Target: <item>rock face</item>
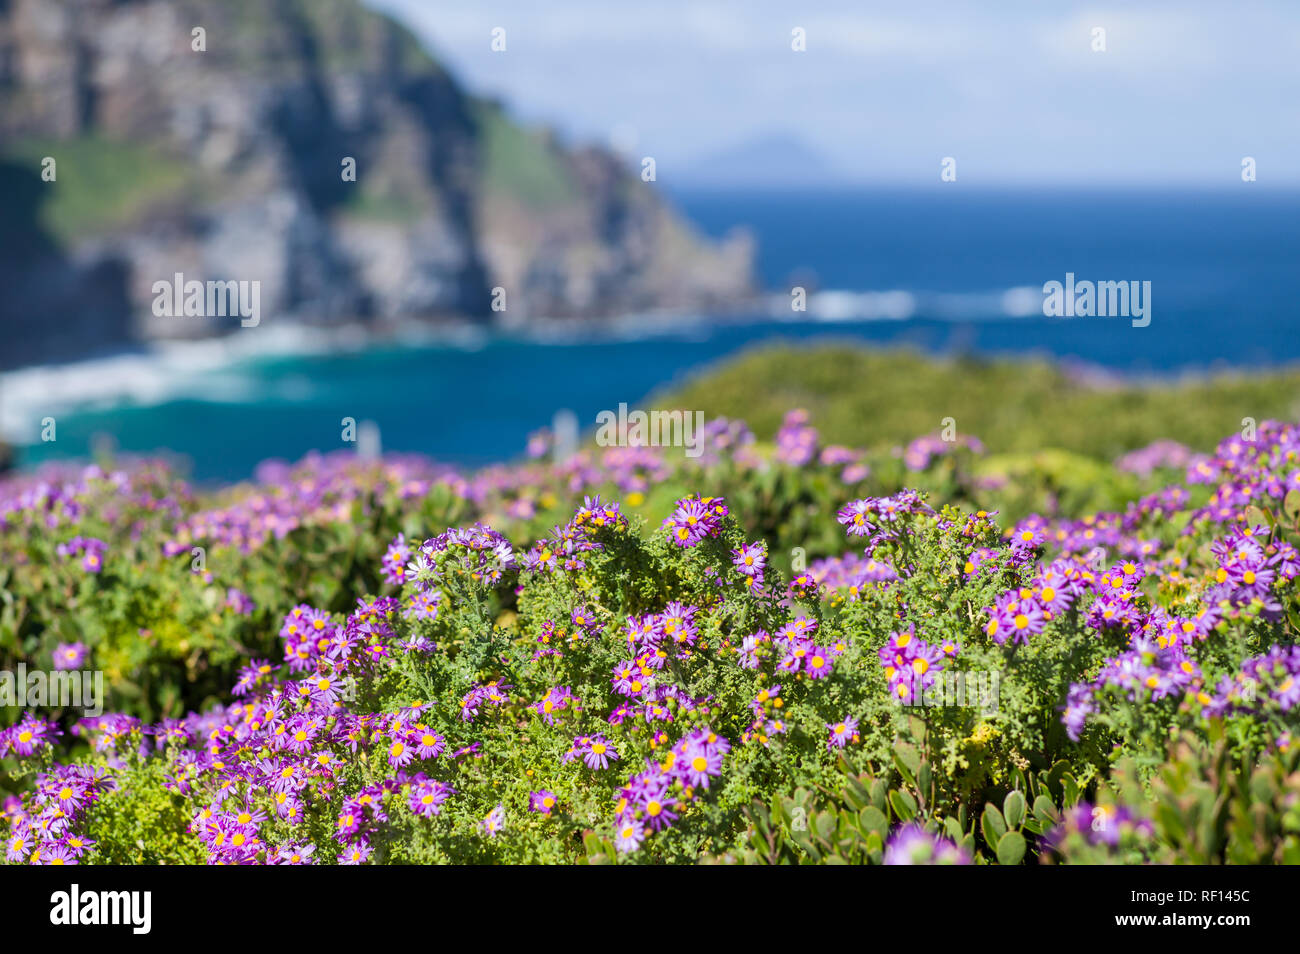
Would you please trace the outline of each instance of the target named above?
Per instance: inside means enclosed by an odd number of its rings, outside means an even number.
[[[0,263],[1,366],[58,359],[147,340],[229,333],[240,325],[229,317],[156,317],[154,283],[182,273],[187,281],[258,281],[262,321],[324,325],[363,322],[379,328],[416,321],[590,318],[642,310],[727,307],[751,294],[752,250],[744,235],[713,244],[702,239],[623,163],[599,149],[566,150],[548,134],[519,128],[498,105],[469,97],[403,26],[350,0],[0,0]]]

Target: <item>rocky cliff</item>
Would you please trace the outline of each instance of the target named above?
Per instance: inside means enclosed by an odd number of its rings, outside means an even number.
[[[727,307],[750,293],[752,251],[744,235],[717,244],[703,240],[621,161],[601,150],[567,148],[546,132],[521,128],[496,104],[470,97],[403,26],[350,0],[0,0],[0,300],[0,366],[58,359],[151,339],[226,334],[239,326],[227,317],[158,317],[153,307],[159,280],[258,281],[262,320],[322,325],[363,322],[380,329],[413,321],[590,318],[642,310]]]

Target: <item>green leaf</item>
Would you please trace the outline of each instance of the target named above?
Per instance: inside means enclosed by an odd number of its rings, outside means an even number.
[[[866,786],[861,780],[850,775],[845,778],[844,798],[846,802],[853,810],[858,811],[870,803],[870,793]]]
[[[1033,813],[1043,824],[1054,823],[1058,820],[1059,816],[1053,803],[1046,795],[1040,795],[1034,800],[1033,807]]]
[[[906,783],[911,787],[916,787],[916,773],[920,764],[920,757],[914,748],[904,745],[899,745],[894,752],[894,761],[897,768]]]
[[[889,802],[897,817],[902,821],[910,821],[916,813],[917,804],[915,800],[909,793],[899,790],[892,790],[889,794]]]
[[[871,790],[871,799],[873,804],[882,811],[886,809],[888,793],[887,785],[883,779],[877,779],[872,783]]]
[[[1175,845],[1179,845],[1186,840],[1186,831],[1188,827],[1185,821],[1174,806],[1167,802],[1157,802],[1153,809],[1153,817],[1161,836]]]
[[[604,846],[600,837],[595,832],[588,832],[583,839],[584,847],[589,858],[593,859],[599,855],[603,854]]]
[[[1252,505],[1245,508],[1244,515],[1247,526],[1261,525],[1267,527],[1271,527],[1274,522],[1268,514],[1257,506]]]
[[[814,820],[813,827],[819,837],[823,839],[828,839],[833,831],[836,823],[836,817],[828,813],[824,813],[816,816]]]
[[[889,826],[888,820],[884,813],[873,806],[868,806],[859,813],[859,825],[866,831],[875,831],[883,835],[887,834]]]
[[[1026,807],[1026,801],[1023,795],[1018,791],[1012,791],[1005,798],[1003,808],[1003,813],[1008,829],[1015,829],[1019,828],[1024,818]]]
[[[987,803],[981,821],[985,839],[990,847],[996,846],[1007,831],[1006,823],[1000,811],[991,803]]]
[[[1016,865],[1020,863],[1024,856],[1026,849],[1026,842],[1022,834],[1015,831],[1010,831],[1003,835],[997,844],[997,855],[999,863],[1003,865]]]
[[[1058,798],[1063,797],[1063,778],[1069,768],[1069,762],[1062,759],[1056,762],[1049,771],[1045,779],[1049,792]]]

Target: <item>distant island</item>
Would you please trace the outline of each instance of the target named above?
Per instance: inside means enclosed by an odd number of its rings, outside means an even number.
[[[0,8],[0,176],[0,325],[7,337],[0,368],[67,359],[157,340],[213,336],[240,330],[238,318],[157,316],[154,285],[180,274],[207,282],[257,281],[264,320],[327,326],[362,324],[376,331],[463,321],[517,325],[546,318],[596,320],[617,314],[729,309],[753,294],[753,241],[742,232],[717,242],[699,235],[626,161],[599,147],[569,147],[548,131],[514,123],[502,104],[469,95],[403,25],[352,0],[301,0],[272,4],[234,0],[15,0]]]
[[[815,148],[796,135],[772,132],[741,141],[721,150],[706,155],[686,164],[679,177],[687,187],[710,188],[774,188],[778,189],[845,186],[853,183],[852,177]]]

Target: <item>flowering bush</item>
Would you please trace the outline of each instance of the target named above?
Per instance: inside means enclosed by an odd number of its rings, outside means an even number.
[[[1188,457],[1184,481],[1147,489],[1111,512],[1004,516],[970,498],[1011,499],[963,474],[974,440],[949,449],[926,441],[882,458],[820,444],[806,416],[790,415],[773,448],[758,447],[734,421],[717,424],[703,463],[674,464],[642,447],[487,472],[468,481],[418,462],[318,461],[206,510],[157,470],[90,475],[70,490],[28,489],[3,510],[8,551],[28,555],[6,586],[42,617],[23,632],[55,660],[118,658],[129,700],[170,657],[122,629],[157,609],[111,609],[153,592],[204,611],[183,618],[186,663],[210,673],[228,659],[228,696],[188,714],[167,710],[182,694],[158,691],[145,709],[72,720],[70,712],[28,712],[2,732],[9,862],[412,863],[449,862],[858,862],[894,864],[1053,861],[1295,860],[1300,844],[1295,788],[1300,564],[1300,428],[1267,422],[1252,441],[1228,439],[1209,457]],[[59,627],[63,615],[39,584],[57,572],[62,600],[111,610],[98,632]],[[166,574],[199,541],[216,541],[207,571]],[[1169,746],[1218,766],[1196,777],[1179,774]],[[882,476],[892,466],[926,486],[909,490]],[[1249,821],[1264,816],[1277,837],[1262,843]],[[1180,823],[1201,824],[1195,845],[1178,833]],[[1238,804],[1230,816],[1203,805]]]
[[[50,466],[34,475],[0,479],[0,668],[50,667],[60,645],[85,644],[94,667],[105,672],[124,711],[150,721],[220,702],[243,656],[273,651],[277,619],[299,602],[342,613],[360,596],[394,583],[390,568],[405,562],[406,538],[419,539],[434,529],[483,521],[524,545],[543,537],[588,494],[616,495],[627,513],[657,520],[674,500],[705,487],[729,499],[749,538],[767,542],[772,563],[788,573],[797,555],[839,555],[844,541],[823,514],[855,496],[894,493],[906,484],[926,490],[934,501],[988,503],[1014,514],[1092,503],[1119,506],[1137,495],[1141,483],[1130,477],[1107,482],[1089,473],[1075,485],[1032,464],[1016,464],[1014,483],[1005,478],[1008,462],[979,458],[966,438],[914,460],[903,446],[873,451],[822,445],[806,416],[792,413],[775,446],[761,445],[740,421],[718,419],[708,424],[700,458],[688,458],[671,448],[631,447],[583,450],[559,462],[541,460],[464,475],[417,457],[396,455],[369,462],[348,453],[309,456],[298,464],[265,463],[253,484],[198,495],[162,461],[129,461],[114,469]],[[548,436],[539,433],[529,445],[535,456],[548,452]],[[388,545],[388,558],[377,564],[372,554]]]

